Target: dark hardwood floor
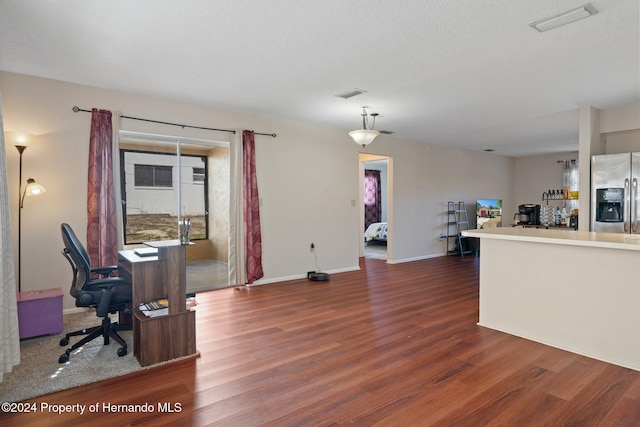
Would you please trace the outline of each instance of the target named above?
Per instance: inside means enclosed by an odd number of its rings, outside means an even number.
[[[640,425],[640,373],[477,326],[478,314],[478,258],[445,257],[390,266],[380,260],[362,260],[362,271],[332,275],[330,282],[293,281],[240,290],[226,289],[197,294],[197,345],[201,357],[41,397],[30,402],[67,405],[99,405],[98,413],[56,415],[40,411],[19,416],[0,414],[0,425],[41,426],[91,425],[96,426],[159,425],[282,426],[636,426]],[[115,405],[151,405],[152,413]]]

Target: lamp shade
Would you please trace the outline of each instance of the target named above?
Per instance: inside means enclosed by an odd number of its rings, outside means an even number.
[[[9,131],[4,133],[5,140],[11,144],[11,145],[18,146],[26,147],[32,145],[36,141],[37,137],[36,135],[24,132],[19,132]]]
[[[29,196],[28,197],[40,195],[46,192],[46,189],[42,185],[37,183],[34,179],[30,178],[27,181],[27,185],[25,189],[25,196]]]
[[[356,130],[349,132],[349,136],[358,144],[363,146],[363,147],[371,143],[379,134],[379,132],[374,130],[360,129],[362,130]]]

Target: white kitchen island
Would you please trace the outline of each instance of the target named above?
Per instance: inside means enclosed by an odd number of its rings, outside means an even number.
[[[621,234],[542,229],[503,228],[464,231],[463,235],[481,239],[479,325],[611,363],[640,371],[640,237]]]

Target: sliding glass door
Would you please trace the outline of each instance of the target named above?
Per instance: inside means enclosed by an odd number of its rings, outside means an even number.
[[[121,220],[124,246],[151,241],[178,239],[178,221],[188,220],[191,225],[190,239],[196,244],[187,248],[187,287],[190,291],[211,289],[228,286],[229,237],[230,151],[228,142],[213,141],[120,131],[119,151],[121,214]]]
[[[204,155],[195,155],[181,154],[179,163],[176,153],[123,149],[120,153],[123,216],[124,244],[132,244],[152,241],[174,239],[178,238],[178,217],[189,219],[191,226],[191,240],[208,239],[208,157]]]

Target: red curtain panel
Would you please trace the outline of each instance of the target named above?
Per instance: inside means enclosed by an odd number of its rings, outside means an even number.
[[[381,222],[382,216],[381,189],[381,174],[379,170],[369,170],[365,170],[364,183],[364,229],[366,231],[370,224],[374,223]]]
[[[92,265],[96,266],[111,265],[117,265],[117,230],[113,181],[112,154],[113,147],[112,128],[112,113],[107,110],[99,110],[93,107],[91,124],[88,165],[87,222],[87,249]]]
[[[263,277],[261,234],[259,202],[259,197],[256,174],[255,145],[255,136],[253,131],[244,130],[243,133],[243,163],[244,197],[244,218],[247,283],[250,284]]]

